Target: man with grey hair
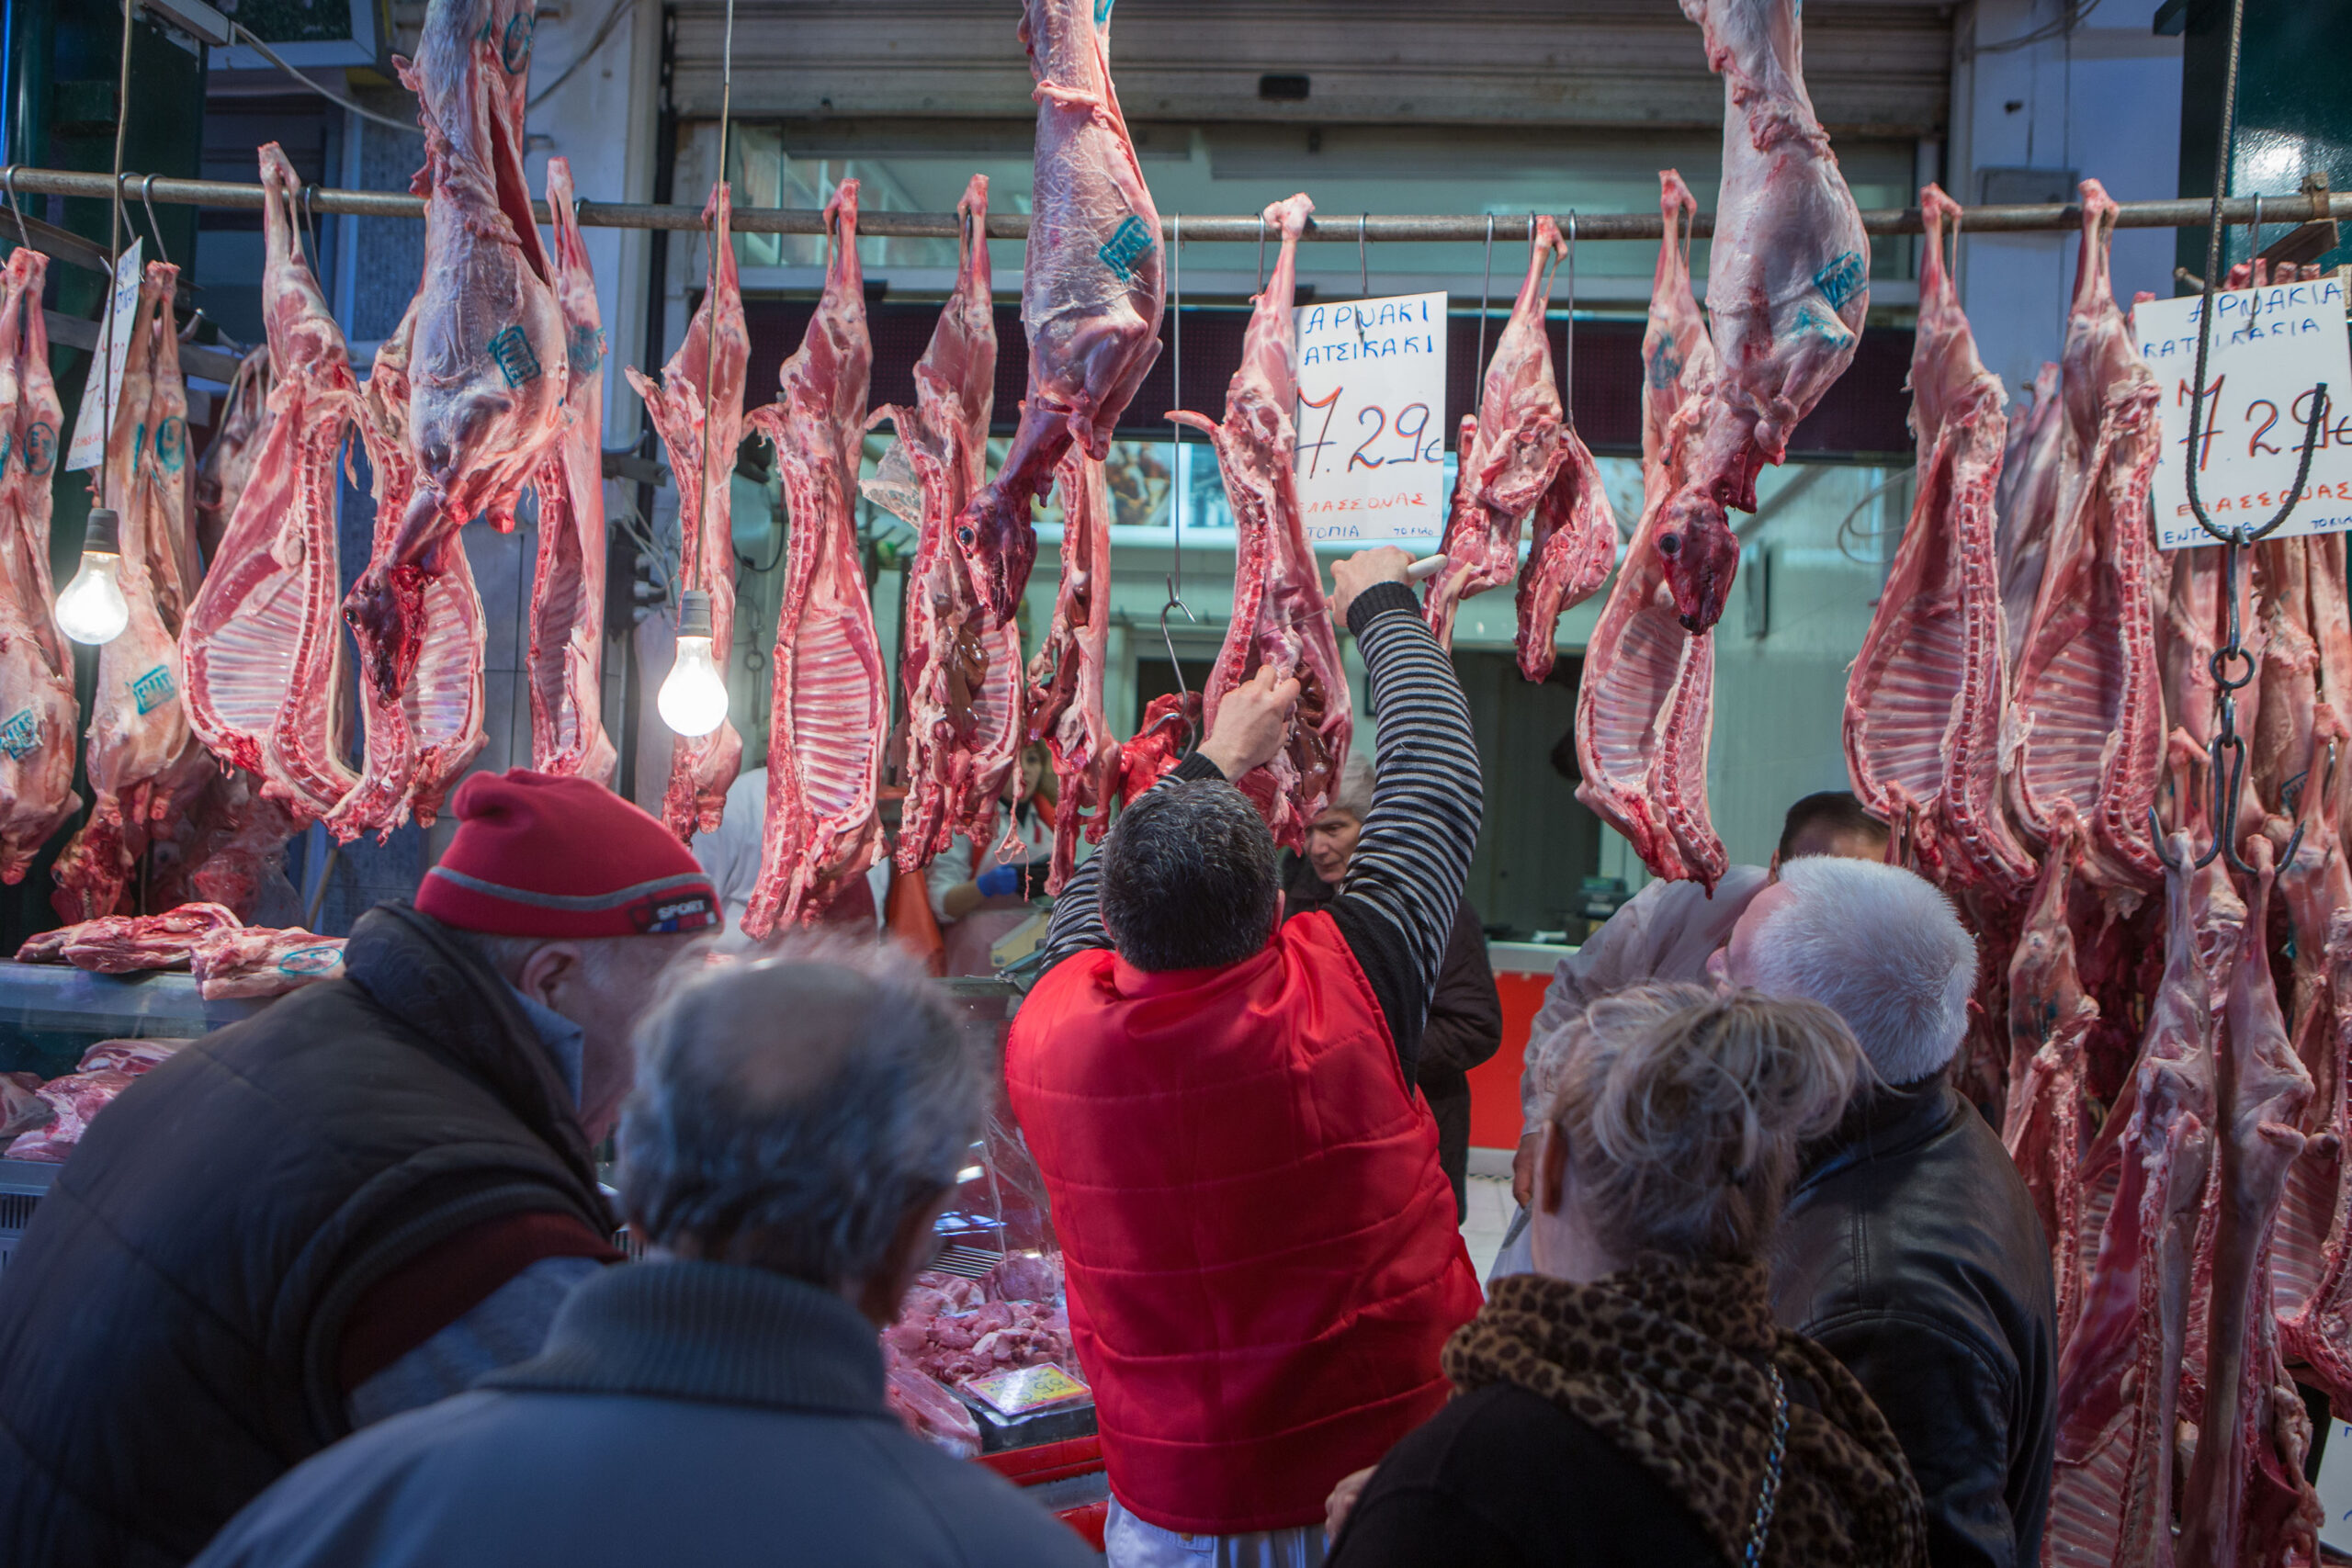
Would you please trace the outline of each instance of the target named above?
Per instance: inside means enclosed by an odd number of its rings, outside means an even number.
[[[895,952],[837,937],[793,937],[771,954],[712,967],[677,981],[638,1032],[640,1068],[620,1127],[622,1202],[649,1260],[598,1275],[570,1297],[538,1357],[488,1376],[471,1393],[381,1424],[296,1469],[232,1522],[199,1561],[203,1568],[481,1568],[526,1562],[621,1568],[670,1561],[713,1568],[789,1560],[831,1564],[1071,1566],[1093,1560],[1075,1535],[986,1468],[959,1461],[908,1433],[886,1405],[886,1369],[877,1337],[934,1248],[933,1226],[984,1119],[989,1087],[982,1054],[920,971]]]
[[[1816,857],[1791,862],[1750,901],[1712,967],[1724,983],[1827,1005],[1852,1029],[1882,1082],[1859,1092],[1838,1130],[1807,1151],[1775,1251],[1774,1305],[1784,1325],[1818,1341],[1854,1371],[1892,1424],[1926,1500],[1930,1561],[1939,1568],[2038,1563],[2054,1453],[2055,1314],[2050,1252],[2030,1194],[1993,1129],[1948,1081],[1947,1070],[1965,1038],[1978,961],[1975,943],[1943,895],[1909,870],[1865,862]]]

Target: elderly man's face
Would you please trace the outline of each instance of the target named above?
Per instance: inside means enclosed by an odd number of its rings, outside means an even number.
[[[1343,877],[1362,831],[1362,821],[1351,812],[1330,808],[1316,818],[1307,828],[1307,856],[1319,880],[1335,886]]]

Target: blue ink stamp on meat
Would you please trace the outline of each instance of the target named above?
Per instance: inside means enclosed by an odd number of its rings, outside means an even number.
[[[56,430],[48,422],[42,421],[34,423],[26,433],[23,448],[23,460],[27,473],[37,478],[51,472],[56,448]]]
[[[592,376],[600,368],[605,353],[605,338],[603,329],[583,324],[571,326],[567,338],[567,361],[570,371],[575,376]]]
[[[174,679],[168,667],[160,665],[133,679],[130,687],[139,714],[145,715],[172,699],[176,690]]]
[[[330,974],[340,968],[344,959],[344,948],[339,942],[293,949],[280,957],[277,966],[279,972],[288,976],[305,976]]]
[[[517,323],[510,325],[492,338],[487,345],[488,351],[497,364],[509,387],[515,388],[536,379],[543,373],[543,368],[521,326]]]
[[[187,442],[185,421],[174,414],[165,418],[156,429],[153,447],[154,455],[167,473],[177,474],[185,465]]]
[[[1152,248],[1153,238],[1149,226],[1138,216],[1131,213],[1122,220],[1098,251],[1098,257],[1107,268],[1123,280],[1131,278],[1136,262]]]
[[[21,761],[40,748],[40,728],[38,716],[33,708],[28,707],[19,711],[0,727],[0,750],[13,760]]]
[[[1847,252],[1829,262],[1815,275],[1814,283],[1834,310],[1841,310],[1845,302],[1866,286],[1865,265],[1858,253]]]
[[[508,74],[519,74],[528,62],[532,51],[537,19],[535,12],[526,11],[511,18],[505,29],[502,45],[502,62]]]

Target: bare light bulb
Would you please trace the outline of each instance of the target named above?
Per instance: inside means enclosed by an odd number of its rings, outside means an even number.
[[[725,683],[714,662],[710,598],[707,592],[688,589],[682,596],[675,660],[657,696],[657,709],[665,725],[679,735],[695,739],[713,732],[728,716],[729,700]]]
[[[130,610],[117,580],[120,563],[119,515],[111,509],[96,508],[91,512],[79,570],[58,596],[53,613],[59,628],[69,639],[90,646],[112,642],[127,626]]]

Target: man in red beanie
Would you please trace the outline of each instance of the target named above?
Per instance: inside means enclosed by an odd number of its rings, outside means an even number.
[[[454,797],[459,829],[411,904],[379,905],[353,926],[342,979],[312,986],[174,1054],[96,1120],[40,1206],[0,1283],[0,1562],[53,1565],[185,1562],[275,1477],[356,1427],[461,1390],[481,1374],[534,1355],[571,1285],[618,1258],[592,1151],[610,1132],[633,1075],[628,1034],[669,963],[720,919],[714,888],[691,854],[652,818],[595,784],[519,770],[469,777]]]

